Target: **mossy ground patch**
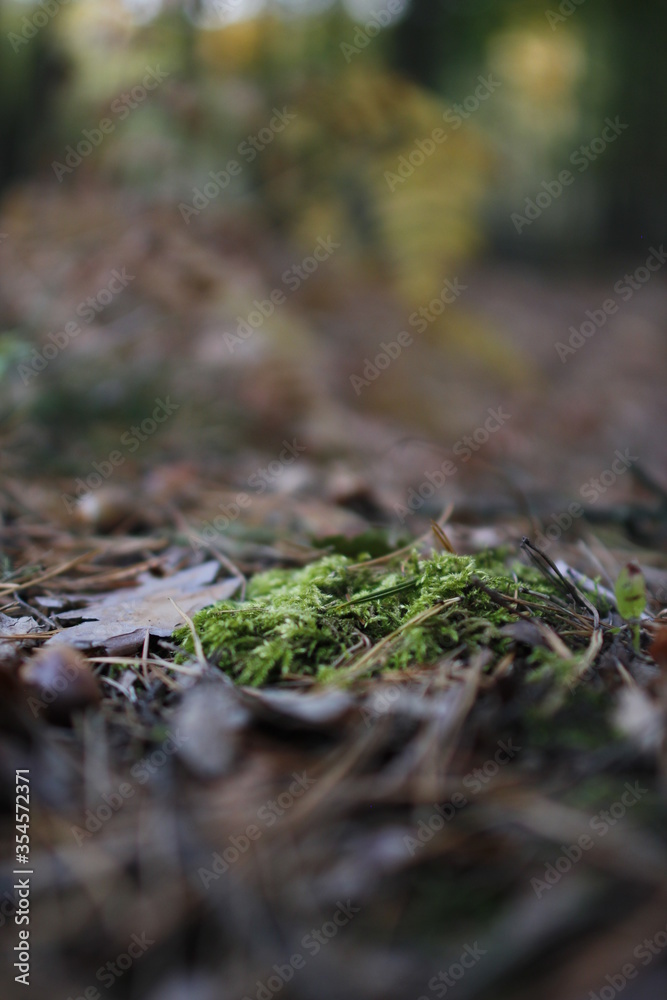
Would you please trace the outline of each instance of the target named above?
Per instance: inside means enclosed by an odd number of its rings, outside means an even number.
[[[366,567],[341,555],[329,555],[299,570],[274,569],[258,574],[249,582],[245,601],[225,601],[205,609],[193,617],[206,656],[239,683],[257,685],[305,674],[325,681],[384,669],[401,670],[434,663],[455,649],[467,654],[482,646],[501,651],[506,640],[498,630],[516,617],[508,608],[498,606],[476,581],[510,597],[538,587],[550,598],[554,594],[536,570],[519,564],[507,568],[501,555],[490,553],[476,557],[437,553],[425,559],[415,552],[398,562]],[[185,626],[174,634],[186,652],[193,652],[192,636]]]

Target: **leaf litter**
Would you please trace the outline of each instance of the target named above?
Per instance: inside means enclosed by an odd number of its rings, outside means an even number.
[[[214,583],[220,567],[216,561],[210,561],[163,578],[144,573],[137,578],[138,586],[99,596],[84,608],[55,613],[54,616],[60,623],[78,619],[84,619],[66,630],[65,636],[68,643],[79,648],[102,648],[112,655],[121,655],[135,651],[142,643],[146,634],[163,638],[171,635],[182,616],[172,601],[177,598],[180,607],[187,613],[197,611],[213,601],[220,601],[233,594],[242,582],[237,578]],[[61,635],[54,635],[46,643],[57,643],[63,641]]]
[[[359,912],[282,990],[284,996],[395,998],[428,995],[428,980],[457,961],[467,943],[476,941],[484,956],[457,986],[461,998],[528,997],[535,993],[564,1000],[589,986],[600,910],[607,912],[607,935],[623,923],[627,940],[651,928],[665,900],[667,869],[659,788],[665,765],[664,629],[654,601],[640,621],[640,651],[609,590],[566,561],[520,562],[521,547],[463,555],[433,551],[426,543],[369,561],[333,554],[252,573],[241,601],[240,580],[216,559],[198,563],[174,545],[114,557],[111,539],[104,554],[70,555],[20,578],[4,611],[36,610],[26,634],[47,637],[43,663],[33,655],[6,694],[0,749],[20,766],[33,767],[50,786],[35,815],[36,913],[47,912],[56,892],[68,921],[63,940],[72,949],[85,931],[89,944],[91,982],[111,939],[120,943],[128,925],[143,926],[157,942],[215,935],[224,944],[209,977],[159,944],[144,973],[159,984],[165,963],[171,970],[165,984],[199,982],[202,997],[252,996],[288,953],[305,953],[302,941],[344,902]],[[640,790],[634,811],[552,886],[544,877],[564,852],[624,795],[627,784]],[[72,654],[78,658],[75,684],[47,710],[28,700],[53,691]],[[52,845],[39,831],[57,817],[60,825]],[[81,752],[89,775],[84,796],[77,776]],[[196,656],[193,635],[178,609],[191,618],[204,654]],[[114,810],[121,786],[132,793]],[[114,909],[103,905],[114,885]],[[62,880],[62,865],[77,877]]]

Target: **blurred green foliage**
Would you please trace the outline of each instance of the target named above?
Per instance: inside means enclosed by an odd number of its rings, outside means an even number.
[[[251,198],[273,219],[288,216],[296,237],[311,231],[313,215],[345,217],[360,251],[385,240],[375,256],[396,269],[396,242],[417,271],[429,266],[431,250],[436,267],[486,241],[517,255],[579,247],[611,249],[661,237],[666,202],[661,168],[667,139],[656,116],[665,99],[662,44],[666,8],[664,0],[635,8],[620,0],[588,0],[580,5],[540,6],[526,0],[410,1],[403,17],[379,33],[353,21],[340,2],[306,17],[306,4],[289,4],[292,16],[283,17],[287,4],[266,3],[263,15],[218,27],[216,17],[208,17],[209,30],[198,29],[193,20],[206,3],[164,3],[160,15],[135,24],[121,0],[102,4],[82,0],[66,5],[14,53],[7,37],[38,6],[15,2],[3,7],[0,68],[1,186],[47,158],[99,115],[114,96],[137,81],[145,66],[159,62],[170,69],[170,84],[125,124],[99,158],[114,174],[173,195],[232,155],[246,128],[259,124],[277,101],[294,100],[303,110],[304,121],[285,138],[281,180],[276,180],[278,155],[259,163]],[[434,116],[472,93],[479,75],[492,72],[504,81],[499,93],[473,116],[465,130],[467,151],[452,143],[411,182],[411,196],[389,199],[376,180],[386,163],[410,150]],[[632,140],[611,147],[541,226],[534,226],[518,241],[507,223],[510,212],[567,164],[570,152],[597,135],[606,114],[631,122]],[[415,232],[421,232],[426,244],[413,258]],[[397,281],[416,286],[417,277],[404,275],[398,266]],[[294,193],[301,199],[295,218]],[[484,216],[477,217],[483,194]],[[57,114],[49,113],[57,97]]]

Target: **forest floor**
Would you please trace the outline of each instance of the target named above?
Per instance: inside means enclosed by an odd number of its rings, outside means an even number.
[[[0,625],[0,777],[4,799],[0,975],[17,997],[15,869],[29,869],[31,997],[222,1000],[282,998],[384,1000],[454,996],[461,1000],[575,1000],[618,993],[635,1000],[661,996],[667,982],[666,685],[667,502],[663,424],[665,287],[655,279],[564,361],[555,347],[605,299],[625,268],[609,267],[594,280],[484,264],[461,273],[467,291],[453,311],[449,338],[418,337],[377,377],[371,363],[402,328],[380,288],[315,276],[277,317],[233,351],[220,333],[231,324],[221,305],[235,289],[234,318],[266,300],[290,257],[247,222],[178,232],[164,212],[84,187],[75,197],[19,191],[0,220],[0,297],[4,330],[36,331],[44,367],[8,332],[3,341]],[[648,599],[637,631],[620,614],[614,585],[627,564],[639,566]],[[199,609],[245,598],[223,606],[224,645],[207,639]],[[75,315],[82,321],[51,361],[43,348]],[[99,312],[88,323],[78,310],[93,289]],[[30,788],[29,826],[13,802]],[[270,684],[243,670],[254,656]]]

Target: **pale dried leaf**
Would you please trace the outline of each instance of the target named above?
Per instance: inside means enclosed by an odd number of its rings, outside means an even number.
[[[56,642],[65,640],[71,645],[81,648],[104,648],[110,655],[122,655],[133,651],[142,645],[147,629],[152,636],[167,637],[183,622],[182,617],[170,598],[190,615],[213,603],[232,597],[241,582],[238,578],[229,578],[217,583],[211,583],[219,569],[219,563],[213,560],[165,578],[156,578],[147,573],[141,575],[139,587],[113,592],[102,596],[86,608],[70,611],[57,615],[59,621],[85,619],[46,642]]]

